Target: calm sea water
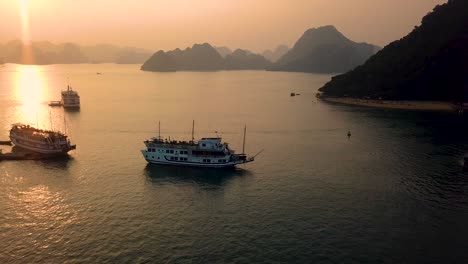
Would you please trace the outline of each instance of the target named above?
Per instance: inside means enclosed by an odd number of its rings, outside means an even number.
[[[462,160],[468,145],[466,119],[449,114],[372,109],[325,104],[315,100],[315,92],[331,76],[308,74],[253,71],[153,73],[140,72],[137,65],[103,65],[7,66],[0,69],[0,140],[7,138],[10,123],[20,122],[67,131],[78,147],[68,159],[53,161],[0,161],[0,263],[468,263],[468,174],[461,171]],[[157,122],[161,120],[162,136],[189,140],[192,120],[196,121],[196,137],[220,135],[236,149],[241,150],[243,125],[247,125],[247,152],[253,154],[265,149],[255,162],[229,171],[180,168],[147,165],[139,151],[144,146],[142,141],[157,134]],[[59,100],[60,90],[65,88],[68,78],[83,100],[81,112],[68,112],[47,106],[48,100]],[[300,96],[290,97],[289,92],[298,92]],[[353,133],[349,140],[346,135],[349,129]]]

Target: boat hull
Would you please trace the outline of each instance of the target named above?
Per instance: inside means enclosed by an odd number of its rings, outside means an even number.
[[[63,108],[68,109],[80,109],[80,104],[74,105],[66,104],[68,105],[63,104]]]
[[[181,161],[159,160],[152,159],[145,156],[147,155],[144,154],[149,154],[144,150],[142,150],[142,153],[146,161],[149,163],[161,165],[177,166],[184,167],[189,167],[210,168],[215,168],[219,169],[226,168],[232,168],[236,166],[237,165],[245,164],[250,162],[254,160],[241,160],[223,163],[203,163],[199,162]]]
[[[34,152],[49,155],[66,155],[70,150],[74,149],[73,147],[69,149],[50,149],[38,148],[30,145],[24,144],[20,142],[14,137],[11,137],[10,135],[11,142],[16,146],[20,148],[28,150]]]

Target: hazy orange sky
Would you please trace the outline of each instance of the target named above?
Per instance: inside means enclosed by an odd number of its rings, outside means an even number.
[[[0,43],[23,37],[21,18],[21,5],[24,4],[23,13],[27,14],[29,25],[30,36],[33,41],[44,40],[55,42],[73,42],[84,44],[110,43],[120,45],[141,47],[153,50],[164,49],[183,48],[196,43],[208,42],[214,45],[235,48],[245,48],[257,51],[275,47],[279,44],[293,45],[303,32],[308,28],[331,24],[351,39],[360,42],[367,42],[383,46],[405,35],[420,23],[422,17],[438,4],[446,2],[441,0],[252,0],[28,0],[0,0]]]

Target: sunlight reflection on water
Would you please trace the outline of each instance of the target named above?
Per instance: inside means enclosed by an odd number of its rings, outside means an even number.
[[[15,98],[21,103],[20,113],[18,113],[21,117],[22,122],[36,124],[38,120],[38,116],[41,109],[41,103],[44,99],[46,92],[46,86],[42,74],[39,70],[39,66],[27,65],[23,65],[18,68],[15,77]]]

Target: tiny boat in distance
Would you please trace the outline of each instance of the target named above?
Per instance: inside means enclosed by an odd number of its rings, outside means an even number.
[[[202,138],[198,141],[194,141],[193,132],[193,127],[192,130],[192,141],[181,141],[162,139],[159,137],[144,141],[146,149],[141,150],[142,153],[147,162],[158,164],[184,166],[214,168],[222,168],[233,167],[236,165],[248,163],[254,161],[254,157],[248,157],[245,153],[237,154],[229,147],[228,143],[223,143],[221,137],[209,138]],[[244,130],[244,150],[245,148],[245,128]]]
[[[80,107],[80,97],[77,92],[72,89],[71,85],[67,85],[67,90],[61,92],[61,102],[62,106],[66,109],[79,109]]]
[[[71,150],[76,149],[76,145],[72,145],[67,135],[60,132],[47,130],[43,130],[19,123],[12,125],[10,132],[10,137],[11,141],[15,146],[35,152],[43,154],[54,155],[60,155],[67,154]]]
[[[52,107],[55,107],[62,106],[62,102],[60,101],[50,101],[48,105]]]

